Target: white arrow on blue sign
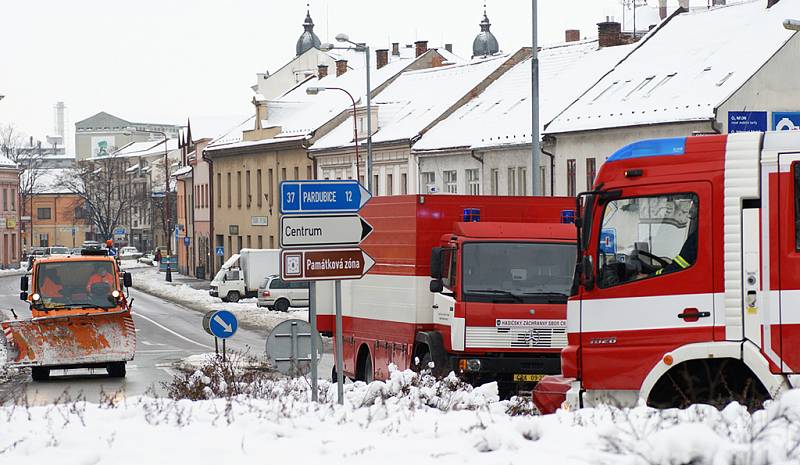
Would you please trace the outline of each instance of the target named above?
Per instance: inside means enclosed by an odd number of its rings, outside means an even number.
[[[332,180],[316,181],[283,181],[280,186],[281,196],[281,213],[286,214],[335,213],[356,213],[371,198],[371,194],[355,180]]]
[[[234,314],[225,310],[221,310],[215,312],[211,317],[208,324],[210,333],[215,337],[223,339],[230,338],[235,333],[238,328],[238,322]]]

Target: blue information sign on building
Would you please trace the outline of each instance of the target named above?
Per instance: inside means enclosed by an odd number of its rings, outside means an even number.
[[[183,241],[185,246],[188,247],[189,247],[190,243],[190,237],[186,236]]]
[[[748,132],[759,131],[768,131],[767,120],[767,111],[730,111],[728,114],[728,133]]]
[[[795,130],[800,130],[800,112],[772,112],[772,129],[776,131]]]
[[[238,322],[234,314],[225,310],[221,310],[214,313],[211,317],[209,323],[209,330],[212,334],[214,336],[218,338],[225,339],[231,337],[236,331],[238,327]]]
[[[371,194],[355,180],[327,180],[323,181],[283,181],[280,186],[281,198],[281,214],[326,213],[356,213],[371,198]]]
[[[216,246],[215,249],[215,255],[218,256],[224,256],[224,246]]]

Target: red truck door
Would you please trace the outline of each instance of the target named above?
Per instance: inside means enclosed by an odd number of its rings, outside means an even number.
[[[778,238],[772,237],[772,244],[778,243],[779,256],[776,264],[771,264],[771,274],[777,274],[779,283],[780,329],[771,333],[780,339],[780,355],[782,362],[782,371],[786,373],[800,373],[800,353],[797,349],[800,344],[800,153],[779,154],[779,174],[776,186],[771,182],[770,188],[776,187],[778,191]]]
[[[714,340],[713,251],[711,185],[707,182],[687,182],[678,184],[639,187],[623,189],[619,198],[599,203],[592,227],[593,242],[588,247],[595,264],[596,276],[594,288],[583,293],[581,305],[581,326],[582,376],[585,389],[623,389],[638,390],[647,374],[669,351],[686,344]]]

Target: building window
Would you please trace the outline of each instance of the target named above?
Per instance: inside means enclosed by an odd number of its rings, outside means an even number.
[[[507,177],[508,185],[508,190],[507,194],[510,196],[514,196],[517,195],[516,182],[516,168],[508,168],[508,179]]]
[[[295,166],[297,167],[294,167],[294,180],[299,180],[300,178],[299,171],[299,167]]]
[[[51,219],[51,209],[49,208],[37,208],[37,219]]]
[[[263,247],[263,237],[262,235],[258,235],[257,238],[257,245],[259,249],[262,249]]]
[[[268,173],[268,182],[267,193],[268,197],[267,201],[269,206],[273,206],[274,189],[274,185],[273,170],[269,168]]]
[[[499,195],[499,169],[493,168],[490,172],[490,191],[491,195]]]
[[[227,174],[227,207],[230,208],[232,207],[232,189],[231,174],[229,171]]]
[[[586,190],[591,191],[593,187],[596,174],[596,158],[586,158]]]
[[[16,211],[15,198],[16,200],[16,191],[13,189],[11,189],[10,192],[10,199],[11,209],[12,211]]]
[[[311,165],[308,165],[306,171],[306,178],[307,180],[311,180],[314,179],[313,173],[313,169]]]
[[[465,175],[466,173],[467,187],[467,191],[469,195],[480,195],[480,184],[479,169],[467,169]]]
[[[242,207],[242,175],[241,171],[237,171],[237,207],[240,208]]]
[[[17,242],[17,236],[14,232],[11,236],[12,237],[11,242],[11,255],[13,260],[17,260],[17,246],[16,248]]]
[[[444,191],[448,193],[452,193],[454,194],[458,192],[457,185],[457,172],[454,170],[443,171]]]
[[[386,187],[385,189],[386,195],[393,195],[394,191],[393,190],[393,175],[391,174],[387,174],[386,181]]]
[[[232,248],[232,236],[229,235],[228,238],[228,248],[227,248],[229,256],[234,254],[235,253]]]
[[[567,159],[567,196],[576,196],[576,159]]]
[[[246,198],[246,204],[247,208],[250,208],[252,200],[251,181],[251,177],[250,170],[246,170],[246,176],[245,180],[246,186],[245,190]]]
[[[221,193],[222,191],[221,177],[221,173],[217,173],[217,187],[216,191],[217,195],[217,207],[220,208],[222,207]]]
[[[527,169],[524,167],[519,167],[517,171],[518,173],[518,185],[517,187],[518,195],[524,196],[527,195]]]
[[[401,194],[403,195],[408,194],[408,177],[407,173],[402,173],[401,176],[401,186],[400,184],[401,190]]]
[[[435,193],[436,191],[435,176],[435,172],[423,172],[421,174],[422,186],[419,186],[425,190],[423,192],[421,189],[421,193]]]
[[[49,241],[48,234],[46,233],[40,233],[39,236],[39,247],[48,247],[49,245]]]
[[[256,187],[257,201],[257,205],[259,208],[262,207],[262,194],[263,196],[262,187],[262,178],[261,169],[257,169],[256,176]]]
[[[8,209],[7,196],[8,190],[4,188],[3,189],[3,211],[7,211]]]
[[[380,195],[380,192],[379,175],[374,173],[372,183],[371,189],[372,187],[372,192],[375,196]]]
[[[270,235],[269,240],[269,248],[272,249],[274,248],[274,236],[272,235]]]
[[[252,244],[251,237],[252,236],[248,235],[247,234],[246,239],[247,248],[252,248]]]
[[[287,174],[286,169],[285,167],[281,169],[281,181],[285,181],[287,178]]]
[[[237,236],[237,253],[241,252],[241,251],[243,247],[243,240],[242,236]]]

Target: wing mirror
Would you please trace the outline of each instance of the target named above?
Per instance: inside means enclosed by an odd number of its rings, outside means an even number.
[[[28,292],[24,291],[20,292],[20,300],[25,301],[27,301],[28,297]]]
[[[441,293],[444,289],[443,282],[442,280],[437,278],[438,279],[432,279],[429,286],[430,292],[435,293]]]
[[[29,280],[28,276],[22,276],[20,279],[20,290],[23,291],[28,291],[29,287]]]
[[[130,272],[124,272],[123,275],[123,285],[127,288],[132,287],[132,276]]]
[[[443,253],[444,249],[441,247],[433,247],[431,251],[430,264],[430,277],[436,279],[441,280],[442,276],[442,271]]]
[[[590,255],[584,255],[581,262],[581,282],[583,286],[586,290],[593,290],[595,282],[594,273],[594,269],[592,259]]]

